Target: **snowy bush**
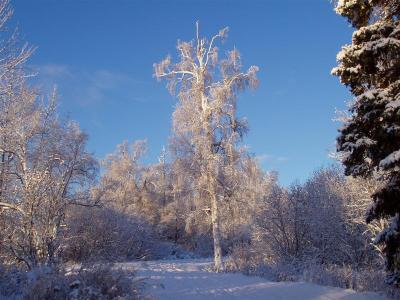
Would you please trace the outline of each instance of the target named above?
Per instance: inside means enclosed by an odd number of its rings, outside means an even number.
[[[262,202],[263,206],[257,211],[252,230],[252,238],[250,243],[237,243],[232,249],[231,254],[226,263],[228,271],[239,271],[246,274],[261,275],[276,281],[291,281],[302,280],[319,284],[354,289],[362,291],[384,291],[390,295],[396,294],[398,290],[388,287],[384,282],[384,272],[380,271],[383,263],[380,250],[372,245],[372,239],[379,230],[380,224],[366,225],[364,217],[365,207],[371,204],[370,196],[380,185],[372,181],[343,177],[340,169],[332,167],[316,171],[310,179],[301,185],[297,184],[288,188],[281,187],[276,184],[272,186],[270,193],[265,196]]]
[[[114,261],[132,258],[148,259],[155,255],[155,247],[156,239],[150,227],[147,223],[137,219],[108,208],[81,208],[78,210],[74,210],[69,214],[63,253],[63,258],[65,261],[69,260],[76,261],[101,260]]]
[[[0,299],[8,297],[10,297],[15,294],[19,292],[20,288],[19,288],[23,282],[25,282],[26,278],[25,274],[14,267],[8,266],[6,266],[2,264],[0,264]]]
[[[332,167],[316,171],[312,177],[302,185],[294,185],[287,189],[276,185],[272,189],[270,194],[263,199],[264,206],[257,212],[252,234],[252,243],[253,250],[263,256],[268,262],[284,262],[296,259],[305,261],[314,260],[321,264],[346,264],[358,267],[374,264],[379,260],[379,255],[371,244],[372,232],[363,219],[364,208],[371,202],[369,196],[362,195],[361,188],[368,184],[360,181],[355,183],[352,179],[343,176],[340,169]]]
[[[227,270],[233,272],[240,272],[249,275],[261,276],[274,281],[303,281],[326,286],[331,286],[356,290],[357,291],[362,291],[383,292],[390,297],[397,299],[400,297],[400,291],[396,288],[389,286],[384,282],[385,274],[383,271],[376,268],[365,268],[357,269],[349,265],[321,264],[315,261],[303,261],[295,259],[290,261],[272,262],[264,261],[260,256],[240,248],[234,251],[226,262]]]
[[[357,291],[363,291],[384,292],[388,295],[397,298],[400,296],[398,289],[389,286],[384,282],[385,272],[378,268],[367,268],[355,269],[354,267],[347,265],[325,265],[317,264],[310,262],[303,265],[303,271],[299,278],[301,280],[318,284],[353,289]]]
[[[128,272],[114,268],[110,265],[96,265],[82,268],[72,271],[67,271],[60,267],[42,267],[26,272],[16,270],[0,273],[0,298],[15,299],[37,300],[48,299],[69,299],[73,300],[94,299],[140,299],[144,286],[143,281],[135,279],[132,271]]]
[[[45,299],[114,299],[121,297],[125,299],[138,299],[140,292],[140,286],[127,274],[120,270],[113,270],[109,265],[102,265],[86,269],[82,269],[76,274],[69,274],[62,270],[53,270],[41,272],[37,275],[35,279],[30,282],[24,293],[24,298],[28,300]]]
[[[263,273],[259,268],[263,266],[262,262],[262,258],[254,251],[250,248],[248,244],[237,244],[232,248],[231,253],[226,262],[226,270],[235,272],[236,271],[240,271],[246,274],[254,274]]]

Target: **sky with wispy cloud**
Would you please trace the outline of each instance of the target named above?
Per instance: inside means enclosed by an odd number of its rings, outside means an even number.
[[[176,55],[176,40],[189,40],[194,37],[195,21],[199,19],[203,35],[210,36],[225,26],[230,26],[228,40],[220,47],[226,50],[236,46],[242,54],[244,68],[254,65],[260,66],[260,87],[255,91],[239,95],[239,115],[247,117],[250,127],[245,143],[265,170],[278,170],[281,183],[287,185],[296,180],[305,180],[315,168],[335,162],[328,155],[334,150],[338,124],[332,121],[335,116],[335,109],[345,109],[345,102],[352,97],[334,76],[329,75],[336,62],[336,55],[342,45],[350,42],[352,30],[343,18],[334,14],[330,0],[169,0],[38,0],[34,1],[16,0],[11,2],[15,9],[13,22],[18,25],[22,38],[38,47],[29,64],[38,74],[33,80],[46,94],[55,86],[58,92],[61,113],[78,121],[90,137],[89,148],[100,159],[114,150],[116,145],[125,140],[148,139],[149,148],[145,162],[155,161],[163,146],[168,144],[172,112],[177,101],[166,91],[164,83],[157,82],[153,77],[152,65],[168,54]]]

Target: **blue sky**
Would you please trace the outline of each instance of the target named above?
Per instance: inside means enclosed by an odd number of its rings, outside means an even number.
[[[160,60],[167,54],[175,55],[176,39],[189,40],[194,37],[196,20],[200,21],[202,35],[210,36],[225,26],[231,27],[224,48],[228,50],[235,45],[242,54],[244,67],[259,65],[260,87],[255,91],[239,95],[239,114],[248,118],[250,130],[245,140],[250,152],[257,156],[265,170],[277,170],[280,175],[280,181],[286,185],[297,179],[303,182],[317,167],[334,162],[327,156],[334,148],[339,124],[332,121],[335,116],[335,108],[344,109],[346,101],[352,98],[348,92],[329,71],[336,65],[336,54],[342,45],[350,42],[352,31],[345,19],[335,14],[330,1],[326,0],[179,0],[162,1],[144,0],[140,1],[116,0],[13,0],[15,10],[13,22],[18,24],[23,39],[38,47],[29,63],[40,72],[36,80],[45,92],[55,83],[58,88],[61,111],[79,122],[90,138],[88,147],[98,158],[102,158],[124,140],[148,139],[149,149],[145,162],[155,161],[163,145],[167,145],[170,132],[171,116],[176,100],[168,94],[164,83],[157,82],[152,76],[153,72],[152,65]]]

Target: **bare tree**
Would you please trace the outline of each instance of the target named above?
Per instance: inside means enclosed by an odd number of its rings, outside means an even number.
[[[107,156],[103,163],[105,171],[101,179],[99,189],[105,205],[114,209],[121,213],[125,213],[129,215],[144,219],[148,222],[154,224],[158,223],[160,212],[158,205],[159,194],[155,190],[155,180],[151,168],[142,164],[140,160],[146,151],[147,143],[145,140],[139,140],[130,145],[126,140],[119,145],[114,153]]]
[[[34,51],[34,47],[28,45],[27,43],[23,44],[20,43],[18,37],[18,31],[16,30],[12,32],[6,27],[7,23],[14,13],[9,0],[0,0],[0,68],[0,95],[4,96],[11,93],[11,91],[22,87],[25,81],[24,78],[30,75],[26,72],[26,68],[24,64]]]
[[[246,128],[246,120],[238,120],[236,114],[236,96],[238,92],[250,87],[256,87],[258,83],[256,76],[259,67],[254,66],[250,67],[247,72],[242,72],[239,52],[235,49],[227,53],[227,58],[220,60],[218,56],[218,49],[215,45],[216,41],[226,37],[228,28],[223,29],[209,41],[199,36],[199,26],[196,22],[196,40],[188,42],[178,42],[179,62],[174,65],[169,56],[154,66],[156,79],[166,79],[171,94],[178,90],[179,103],[173,115],[173,127],[174,133],[187,143],[187,148],[192,154],[200,175],[196,184],[200,196],[209,200],[213,235],[215,267],[217,271],[223,270],[219,212],[222,190],[218,182],[223,167],[227,165],[232,158],[235,145],[241,138]]]
[[[0,30],[2,37],[0,48],[0,226],[0,254],[2,259],[23,262],[30,268],[42,263],[52,263],[59,248],[66,207],[71,204],[79,204],[86,205],[89,197],[89,184],[94,178],[97,168],[95,160],[85,149],[87,137],[74,122],[62,122],[58,119],[56,111],[56,97],[55,92],[48,101],[43,97],[39,97],[37,91],[29,86],[26,79],[29,75],[24,64],[34,49],[26,45],[20,46],[16,31],[10,34],[5,27],[8,20],[12,16],[12,11],[7,0],[2,0],[0,4]]]
[[[2,246],[6,247],[17,260],[23,262],[30,268],[42,263],[52,263],[56,256],[59,245],[66,208],[71,204],[87,205],[90,198],[90,185],[95,176],[97,169],[97,163],[85,149],[87,137],[74,122],[59,122],[55,111],[56,107],[52,100],[48,105],[40,104],[35,94],[31,93],[27,89],[21,94],[13,95],[12,103],[1,113],[9,118],[4,126],[0,126],[0,132],[7,142],[0,145],[0,149],[5,155],[6,159],[2,174],[3,181],[0,201],[1,217],[7,220]]]

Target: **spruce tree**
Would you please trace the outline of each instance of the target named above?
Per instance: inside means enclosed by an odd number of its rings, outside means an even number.
[[[351,115],[339,130],[340,134],[337,140],[337,149],[341,154],[346,174],[358,177],[365,177],[376,176],[383,182],[382,187],[372,195],[373,203],[367,213],[367,222],[380,219],[388,219],[388,226],[376,236],[375,243],[380,244],[384,247],[386,259],[389,283],[400,285],[400,128],[400,0],[339,0],[336,5],[336,12],[347,18],[355,29],[352,38],[352,44],[344,46],[337,56],[339,65],[332,70],[332,74],[338,76],[343,84],[347,85],[355,97],[350,106]]]

